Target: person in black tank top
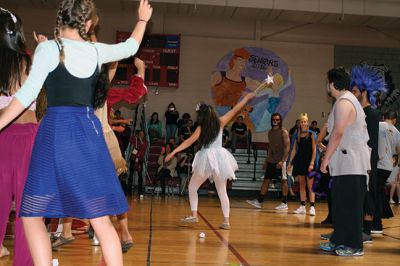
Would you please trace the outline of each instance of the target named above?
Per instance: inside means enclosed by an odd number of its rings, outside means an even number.
[[[293,170],[293,175],[299,180],[301,205],[298,209],[294,211],[297,214],[306,214],[305,202],[306,200],[306,184],[309,192],[310,208],[310,215],[315,217],[315,194],[312,189],[313,183],[313,178],[307,176],[314,168],[314,164],[316,156],[316,144],[314,136],[314,133],[309,130],[309,126],[308,115],[305,113],[301,113],[299,117],[300,125],[295,138],[292,150],[290,157],[289,164],[288,168]]]

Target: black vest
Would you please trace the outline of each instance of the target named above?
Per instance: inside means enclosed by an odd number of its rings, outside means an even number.
[[[93,106],[94,98],[96,90],[96,86],[99,75],[99,70],[98,63],[93,74],[87,78],[81,78],[73,76],[66,68],[64,64],[60,62],[58,66],[50,73],[46,79],[45,84],[47,99],[49,107],[54,106]]]

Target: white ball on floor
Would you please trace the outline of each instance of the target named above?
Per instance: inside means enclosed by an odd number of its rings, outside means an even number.
[[[205,236],[206,236],[204,232],[200,232],[199,237],[201,238],[205,238]]]

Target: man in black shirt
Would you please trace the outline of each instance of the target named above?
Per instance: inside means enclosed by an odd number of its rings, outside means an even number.
[[[235,153],[237,140],[239,140],[245,142],[247,150],[249,148],[249,144],[247,127],[246,124],[243,123],[243,118],[242,116],[238,116],[236,122],[234,122],[231,129],[232,135],[231,137],[232,141],[232,153]]]
[[[190,137],[194,131],[193,125],[193,121],[190,119],[189,118],[186,122],[186,124],[180,128],[179,133],[179,138],[180,142],[182,142]]]
[[[351,91],[358,99],[362,106],[366,116],[366,121],[369,138],[368,144],[371,149],[371,169],[369,175],[369,188],[365,198],[364,207],[363,241],[365,243],[372,243],[371,231],[373,218],[376,193],[377,177],[378,149],[379,126],[380,116],[379,111],[375,109],[376,107],[376,93],[380,90],[384,90],[384,86],[374,88],[374,86],[366,88],[365,84],[373,84],[372,80],[381,80],[384,85],[383,77],[374,77],[378,73],[368,66],[357,66],[352,69]]]

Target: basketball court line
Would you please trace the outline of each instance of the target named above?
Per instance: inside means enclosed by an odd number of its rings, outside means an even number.
[[[243,256],[241,256],[239,252],[234,248],[232,244],[231,244],[216,230],[206,218],[207,217],[203,216],[198,210],[198,214],[207,225],[215,234],[228,249],[234,254],[236,258],[240,261],[241,265],[245,266],[249,266],[250,265]]]

